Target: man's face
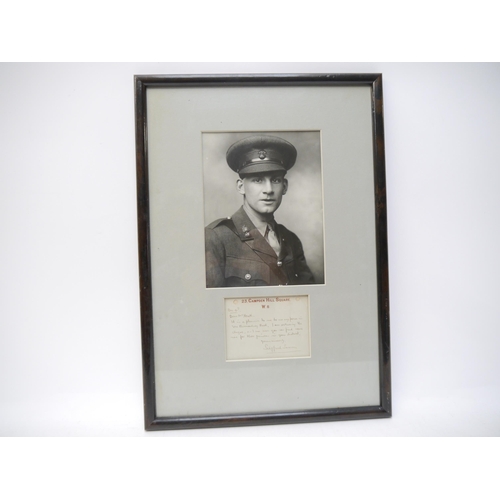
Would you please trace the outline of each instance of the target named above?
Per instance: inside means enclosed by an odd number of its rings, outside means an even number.
[[[237,181],[237,187],[240,194],[244,195],[244,204],[258,214],[263,215],[272,215],[279,207],[281,203],[282,197],[286,193],[288,184],[282,173],[271,172],[267,173],[251,175]]]

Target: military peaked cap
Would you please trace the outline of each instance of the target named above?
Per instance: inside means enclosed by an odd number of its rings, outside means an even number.
[[[285,172],[294,166],[297,156],[297,151],[295,147],[287,141],[278,137],[263,135],[254,135],[236,142],[229,148],[226,154],[226,159],[230,168],[242,176],[252,174],[275,171],[281,171]]]

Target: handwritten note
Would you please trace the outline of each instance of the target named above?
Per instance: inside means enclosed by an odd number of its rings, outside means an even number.
[[[309,296],[238,298],[225,298],[226,329],[226,361],[273,359],[310,357],[309,304]]]

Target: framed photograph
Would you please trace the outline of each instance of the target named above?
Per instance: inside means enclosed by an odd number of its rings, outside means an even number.
[[[146,430],[307,422],[391,417],[388,265],[382,86],[381,74],[267,75],[215,75],[135,76],[135,89],[139,252],[145,422]]]

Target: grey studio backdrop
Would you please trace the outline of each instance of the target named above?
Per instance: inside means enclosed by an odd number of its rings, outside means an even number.
[[[499,295],[500,269],[499,198],[500,72],[499,64],[403,64],[373,63],[135,64],[0,64],[0,140],[2,144],[2,167],[0,171],[1,265],[0,368],[0,434],[4,436],[69,435],[101,435],[144,436],[143,413],[136,214],[133,74],[383,72],[388,205],[393,409],[393,418],[380,420],[161,432],[153,436],[359,436],[500,435],[500,322]],[[201,202],[197,227],[205,224]],[[189,191],[190,178],[183,179]]]

